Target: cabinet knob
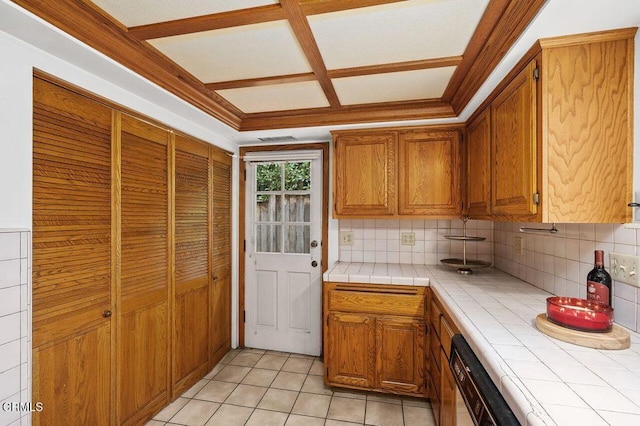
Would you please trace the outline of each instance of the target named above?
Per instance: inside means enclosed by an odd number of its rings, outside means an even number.
[[[220,278],[218,276],[213,276],[213,281],[216,281]]]
[[[109,310],[105,310],[102,315],[104,318],[108,318],[112,316],[112,312]]]

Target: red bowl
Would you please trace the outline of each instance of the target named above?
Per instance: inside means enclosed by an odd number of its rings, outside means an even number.
[[[567,297],[556,297],[547,297],[547,318],[552,322],[561,326],[581,331],[596,332],[605,332],[611,330],[613,323],[613,308],[605,304],[584,299]]]

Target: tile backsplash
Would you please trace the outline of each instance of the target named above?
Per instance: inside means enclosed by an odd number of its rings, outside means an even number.
[[[557,224],[558,234],[519,233],[519,227],[551,227],[544,224],[506,223],[495,222],[494,231],[494,259],[496,267],[533,285],[556,295],[586,298],[586,276],[593,267],[594,261],[594,250],[603,250],[605,254],[605,269],[609,270],[609,253],[613,252],[640,256],[640,230],[628,227],[623,224]],[[636,331],[640,331],[640,292],[638,288],[624,283],[613,281],[613,301],[615,322]],[[523,254],[516,250],[515,239],[516,235],[524,238]]]
[[[373,220],[351,219],[341,219],[339,223],[339,232],[350,231],[353,236],[353,245],[339,245],[339,260],[346,262],[369,262],[438,265],[441,259],[456,257],[461,259],[463,251],[462,241],[452,241],[445,238],[446,235],[463,235],[463,222],[459,220],[402,220],[380,219]],[[476,242],[467,242],[467,258],[493,262],[493,222],[470,220],[467,223],[467,235],[485,237],[486,241]],[[414,233],[415,243],[411,245],[403,245],[401,238],[402,233]]]
[[[30,407],[19,404],[31,401],[31,312],[30,293],[31,289],[30,232],[23,230],[0,230],[0,425],[30,425]]]

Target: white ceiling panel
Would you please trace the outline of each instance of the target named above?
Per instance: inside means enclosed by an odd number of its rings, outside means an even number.
[[[332,81],[340,101],[344,105],[400,101],[422,99],[435,99],[441,97],[456,67],[440,68],[381,74],[333,79]]]
[[[218,82],[310,72],[311,69],[287,21],[276,21],[265,23],[169,37],[148,41],[156,48],[205,83]]]
[[[308,19],[318,45],[328,69],[337,69],[385,63],[390,63],[462,55],[488,3],[488,0],[413,0],[385,5],[311,16]]]
[[[241,110],[246,113],[250,113],[324,107],[328,107],[329,104],[318,82],[314,81],[309,82],[291,83],[276,85],[251,87],[245,88],[220,90],[216,92]]]
[[[173,20],[248,8],[274,4],[278,4],[279,0],[159,0],[93,0],[94,3],[128,27]]]

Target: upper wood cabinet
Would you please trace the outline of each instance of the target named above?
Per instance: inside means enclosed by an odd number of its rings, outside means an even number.
[[[479,178],[488,170],[481,165],[486,138],[485,120],[490,122],[491,217],[498,219],[547,222],[602,223],[629,222],[632,218],[632,209],[626,205],[633,200],[633,57],[635,28],[539,40],[487,100],[469,126],[467,198],[471,217],[486,218]]]
[[[460,132],[456,130],[450,131],[424,131],[399,132],[399,215],[425,215],[458,216],[462,210],[461,200],[460,173],[461,164],[460,159]]]
[[[491,126],[493,139],[492,148],[492,214],[528,215],[537,213],[537,205],[534,201],[534,195],[537,191],[536,178],[536,107],[536,63],[532,62],[505,88],[491,104]]]
[[[481,115],[468,125],[467,131],[466,186],[466,201],[468,214],[477,217],[490,215],[491,211],[491,109],[486,109]]]
[[[334,218],[373,217],[385,218],[415,217],[432,218],[458,217],[462,210],[461,181],[461,130],[457,127],[423,127],[391,128],[372,131],[348,131],[334,132]]]
[[[397,145],[395,133],[381,132],[372,134],[345,135],[335,136],[334,173],[335,195],[335,216],[386,215],[393,215],[396,211],[396,157]]]

